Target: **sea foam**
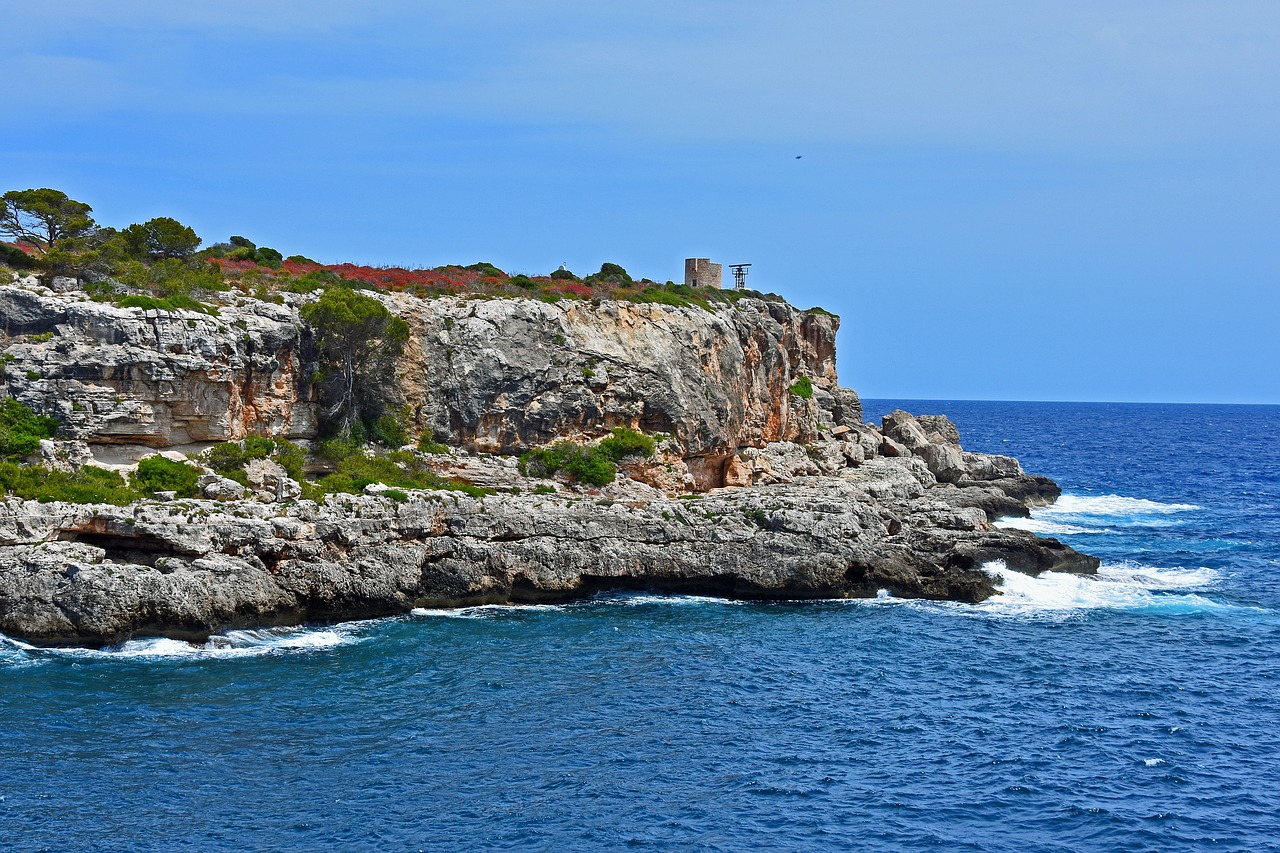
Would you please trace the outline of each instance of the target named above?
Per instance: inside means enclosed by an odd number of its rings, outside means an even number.
[[[1032,508],[1029,518],[1006,517],[995,522],[996,527],[1024,530],[1041,535],[1077,535],[1103,533],[1108,528],[1135,526],[1154,527],[1180,523],[1175,516],[1201,509],[1198,505],[1183,503],[1166,503],[1111,494],[1105,495],[1063,494],[1052,506]]]
[[[229,631],[212,637],[202,645],[169,638],[150,638],[133,640],[100,649],[72,648],[43,648],[0,635],[0,663],[13,664],[60,659],[116,660],[208,659],[241,658],[265,655],[316,651],[362,641],[358,631],[362,623],[354,622],[331,628],[283,628]]]
[[[1102,566],[1094,576],[1044,571],[1038,578],[1008,569],[1001,560],[984,566],[984,570],[999,580],[1000,593],[973,607],[974,611],[995,616],[1060,616],[1085,611],[1103,609],[1158,612],[1168,614],[1212,612],[1236,608],[1209,598],[1197,591],[1213,585],[1221,575],[1212,569],[1161,568],[1123,563]]]

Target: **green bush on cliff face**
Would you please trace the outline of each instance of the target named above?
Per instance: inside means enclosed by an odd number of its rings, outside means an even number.
[[[59,423],[55,418],[37,415],[29,408],[18,401],[11,399],[4,399],[0,404],[0,458],[7,459],[25,456],[35,451],[38,447],[41,439],[52,438],[56,433]]]
[[[368,455],[362,451],[355,451],[338,462],[335,471],[317,481],[316,485],[321,493],[361,493],[366,485],[378,483],[397,489],[419,489],[459,491],[477,498],[492,493],[492,491],[459,481],[446,479],[429,470],[421,459],[411,452],[396,451],[382,455]]]
[[[598,486],[606,485],[614,480],[617,470],[614,460],[598,446],[590,446],[568,441],[562,441],[526,452],[520,458],[520,469],[526,476],[550,477],[560,472],[576,481]]]
[[[188,464],[156,455],[140,461],[134,478],[136,487],[145,494],[152,495],[160,491],[175,491],[180,498],[195,497],[199,470]]]
[[[138,493],[116,472],[90,466],[86,466],[72,473],[48,469],[42,466],[26,466],[13,462],[1,462],[0,467],[0,489],[23,499],[43,502],[62,501],[74,503],[105,503],[120,506],[127,505],[139,497]]]
[[[634,455],[649,457],[655,453],[656,441],[652,437],[627,427],[615,427],[610,435],[600,442],[599,447],[609,458],[616,462],[627,456]]]
[[[247,480],[244,469],[249,462],[258,459],[271,459],[281,466],[290,477],[300,483],[304,482],[305,452],[296,445],[284,439],[277,439],[251,434],[241,441],[220,443],[204,451],[204,461],[219,474],[247,486]]]
[[[813,396],[813,386],[810,378],[806,376],[800,376],[790,387],[790,392],[796,396],[805,399],[811,399]]]

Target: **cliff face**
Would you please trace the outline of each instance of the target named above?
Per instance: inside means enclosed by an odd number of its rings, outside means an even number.
[[[316,427],[315,411],[303,373],[301,333],[295,310],[255,300],[224,309],[218,317],[192,312],[172,312],[116,307],[89,301],[82,296],[8,286],[0,288],[0,323],[8,337],[5,349],[5,378],[10,395],[40,412],[58,417],[67,436],[84,439],[95,445],[128,444],[162,448],[237,438],[256,432],[294,438],[312,437]]]
[[[737,450],[778,441],[814,442],[825,430],[862,421],[856,394],[837,385],[834,344],[839,319],[751,298],[716,310],[651,304],[443,299],[423,300],[402,294],[379,297],[410,324],[411,336],[399,369],[404,399],[419,427],[429,427],[439,441],[478,451],[513,453],[565,436],[597,436],[618,424],[675,437],[695,483],[702,489],[722,485]],[[219,316],[113,307],[79,297],[8,285],[0,288],[0,319],[9,333],[7,381],[10,394],[38,411],[58,416],[67,434],[94,444],[133,444],[159,448],[233,439],[255,432],[293,438],[313,438],[316,426],[306,342],[296,310],[303,298],[290,295],[291,306],[246,299],[221,309]],[[811,400],[788,390],[801,375],[813,381]]]
[[[394,310],[410,323],[412,337],[406,352],[404,382],[406,401],[438,439],[475,450],[512,453],[568,435],[596,435],[618,424],[676,437],[696,482],[705,488],[724,484],[724,468],[737,450],[778,441],[814,442],[824,429],[861,423],[861,410],[854,392],[838,388],[835,363],[836,317],[800,312],[786,305],[747,299],[714,312],[652,304],[568,302],[550,304],[534,300],[420,300],[399,296]],[[804,399],[788,390],[799,376],[808,376],[814,384],[814,398]]]

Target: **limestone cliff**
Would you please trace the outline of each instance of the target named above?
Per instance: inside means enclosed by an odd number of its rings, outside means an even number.
[[[836,384],[835,343],[838,318],[752,298],[709,310],[656,304],[518,299],[422,299],[396,293],[378,297],[410,324],[411,336],[400,367],[403,396],[418,427],[431,429],[438,440],[473,450],[511,454],[565,436],[598,436],[617,424],[675,437],[698,488],[721,486],[737,450],[779,441],[814,442],[824,430],[861,423],[857,394]],[[219,315],[122,308],[90,301],[81,294],[48,292],[29,280],[26,286],[0,286],[0,320],[8,333],[6,382],[10,394],[41,413],[58,416],[68,437],[86,439],[91,445],[126,444],[163,448],[240,438],[252,432],[299,439],[314,437],[316,426],[307,338],[296,309],[305,297],[285,293],[292,305],[243,298],[220,308]],[[812,399],[788,390],[801,375],[813,382]]]

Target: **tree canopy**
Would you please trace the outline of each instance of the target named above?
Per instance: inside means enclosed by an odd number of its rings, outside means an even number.
[[[311,329],[323,368],[318,380],[324,425],[329,434],[362,436],[372,428],[396,398],[395,363],[409,337],[408,324],[388,311],[379,300],[344,287],[336,287],[324,292],[318,301],[303,306],[300,313]]]
[[[193,229],[169,217],[158,217],[141,224],[131,224],[119,234],[132,255],[157,258],[184,258],[189,256],[200,246],[201,240]]]
[[[89,235],[95,230],[96,224],[90,214],[92,209],[88,204],[71,199],[62,191],[47,188],[8,191],[0,198],[0,232],[18,241],[26,241],[40,245],[46,249],[54,249],[64,242]]]

